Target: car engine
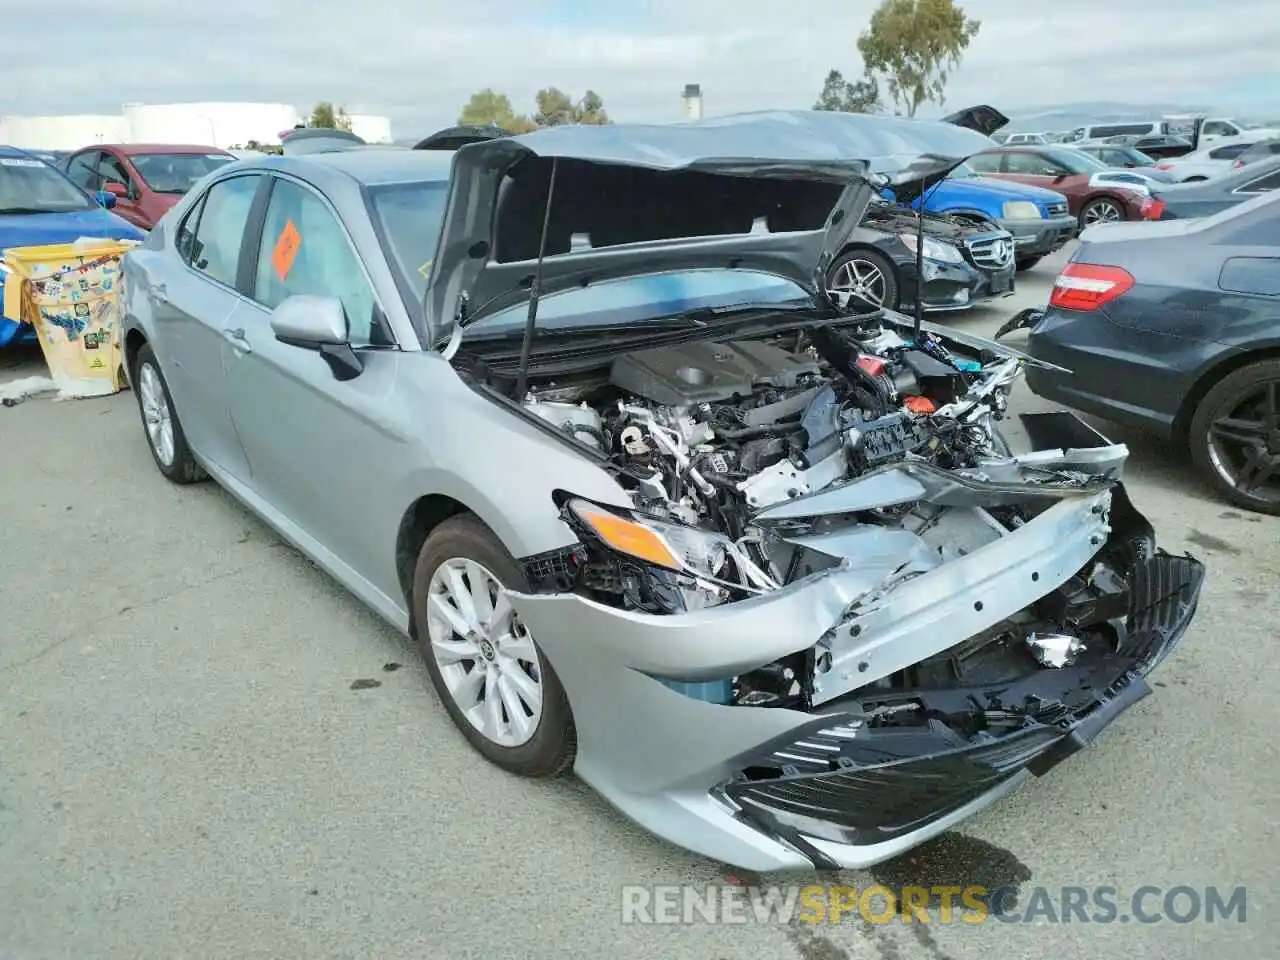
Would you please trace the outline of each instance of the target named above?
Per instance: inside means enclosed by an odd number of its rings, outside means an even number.
[[[918,459],[945,469],[970,468],[1008,453],[994,423],[1004,412],[1007,390],[1019,371],[1016,359],[987,363],[953,356],[939,340],[926,333],[916,345],[886,327],[845,331],[820,326],[772,340],[697,342],[628,353],[613,360],[607,375],[586,382],[534,386],[523,402],[528,411],[607,454],[641,512],[682,525],[718,532],[731,543],[737,583],[756,591],[773,589],[792,578],[752,520],[756,514],[895,462]]]

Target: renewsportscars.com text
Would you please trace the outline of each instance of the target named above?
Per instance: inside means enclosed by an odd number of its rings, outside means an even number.
[[[1248,897],[1246,887],[1141,886],[1125,894],[1113,886],[1014,887],[954,886],[857,887],[813,884],[804,886],[629,886],[622,888],[622,922],[628,924],[837,923],[852,919],[878,924],[895,922],[951,924],[1016,923],[1245,923]]]

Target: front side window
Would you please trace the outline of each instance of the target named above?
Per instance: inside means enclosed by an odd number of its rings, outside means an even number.
[[[136,154],[131,157],[131,161],[138,175],[154,193],[181,195],[186,193],[200,180],[208,174],[234,160],[233,156],[222,154]]]
[[[393,344],[380,315],[375,318],[375,300],[372,288],[359,259],[336,216],[316,193],[289,180],[276,179],[268,206],[257,264],[254,299],[272,309],[290,296],[303,294],[334,298],[341,301],[346,314],[351,343],[356,346]]]
[[[25,214],[69,212],[93,208],[93,203],[72,181],[43,161],[33,157],[0,155],[0,214]]]
[[[212,185],[203,200],[190,247],[191,266],[211,278],[229,286],[235,287],[245,229],[255,193],[260,183],[260,176],[251,175],[228,178]]]
[[[967,162],[967,167],[975,173],[999,173],[1000,167],[1001,155],[994,153],[978,154],[970,158]]]
[[[1044,176],[1056,176],[1064,172],[1055,162],[1044,156],[1037,153],[1027,152],[1009,154],[1006,159],[1006,172],[1014,174]]]
[[[130,178],[121,161],[114,155],[103,153],[98,167],[102,183],[117,183],[126,188],[130,188]]]

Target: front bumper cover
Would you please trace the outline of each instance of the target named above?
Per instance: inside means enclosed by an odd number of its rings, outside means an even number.
[[[1053,504],[1013,533],[887,589],[879,589],[888,571],[859,556],[774,592],[744,601],[666,617],[621,610],[572,593],[513,593],[509,597],[565,688],[579,733],[576,773],[621,811],[660,837],[713,859],[749,870],[809,869],[817,865],[860,868],[903,853],[989,804],[1095,733],[1145,690],[1140,678],[1173,646],[1192,617],[1203,571],[1198,562],[1159,555],[1145,582],[1137,573],[1129,595],[1149,597],[1132,616],[1159,609],[1161,634],[1147,653],[1130,648],[1111,674],[1091,679],[1088,702],[1073,703],[1071,715],[1040,719],[1040,728],[994,743],[925,738],[900,756],[870,762],[863,748],[887,742],[867,723],[843,749],[844,763],[784,771],[770,756],[780,749],[797,757],[821,730],[841,727],[867,714],[854,701],[858,690],[986,632],[1074,579],[1100,552],[1150,536],[1150,525],[1134,510],[1117,478],[1125,451],[1095,436],[1094,450],[1077,450],[1088,429],[1068,430],[1069,413],[1038,423],[1038,439],[1054,447],[1026,459],[1107,474],[1114,478],[1076,490],[1041,491]],[[675,691],[667,681],[706,682],[740,675],[808,649],[821,640],[830,649],[830,666],[809,710],[716,704]],[[848,513],[859,490],[875,484],[878,496],[899,485],[908,499],[921,496],[922,484],[889,471],[810,496],[810,511]],[[970,503],[975,489],[949,473],[945,486],[929,492],[935,502]],[[985,502],[1031,495],[1035,484],[985,482]],[[803,818],[786,803],[804,803],[807,790],[823,819]],[[863,803],[868,782],[878,794],[877,806]],[[751,770],[773,765],[776,776]],[[1137,620],[1129,640],[1144,632]]]
[[[1140,563],[1133,574],[1127,641],[1119,655],[1083,670],[1065,669],[1059,679],[1066,685],[1100,684],[1088,702],[1064,716],[1028,721],[1019,731],[964,743],[945,725],[934,722],[923,728],[877,730],[857,720],[842,724],[826,717],[740,761],[743,770],[779,770],[779,776],[766,778],[741,776],[720,788],[741,819],[803,851],[817,867],[848,867],[856,852],[907,837],[1020,783],[1028,775],[1041,776],[1092,742],[1117,716],[1152,692],[1144,677],[1183,636],[1195,612],[1205,570],[1198,560],[1159,553]]]
[[[1013,263],[1003,270],[989,271],[978,268],[968,263],[948,263],[926,259],[924,263],[923,308],[930,312],[954,311],[963,310],[1013,295],[1015,291],[1015,267]],[[922,288],[916,281],[915,262],[898,265],[903,284],[902,306],[908,309],[914,302],[915,291]]]

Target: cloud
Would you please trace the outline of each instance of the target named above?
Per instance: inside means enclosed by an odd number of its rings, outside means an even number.
[[[451,123],[470,93],[487,85],[508,93],[519,109],[530,109],[536,89],[552,84],[577,94],[594,88],[615,118],[645,121],[676,119],[685,82],[701,82],[708,113],[812,105],[827,70],[836,67],[852,77],[862,72],[854,43],[875,5],[869,0],[809,0],[799,18],[795,6],[771,0],[637,0],[616,11],[605,3],[588,7],[569,1],[476,0],[460,5],[436,0],[382,0],[359,7],[346,0],[220,0],[216,5],[173,4],[171,0],[59,0],[29,13],[7,14],[6,36],[50,36],[67,50],[95,50],[93,56],[61,56],[36,43],[9,44],[0,62],[0,114],[115,113],[123,102],[258,100],[307,106],[323,98],[346,104],[350,111],[391,115],[397,135],[406,136]],[[966,13],[982,21],[982,29],[947,87],[949,105],[986,101],[1006,110],[1085,100],[1201,103],[1225,108],[1259,99],[1252,91],[1273,89],[1274,51],[1280,47],[1280,6],[1272,0],[1238,0],[1215,17],[1201,0],[1076,0],[1060,6],[1014,0],[966,0]]]

